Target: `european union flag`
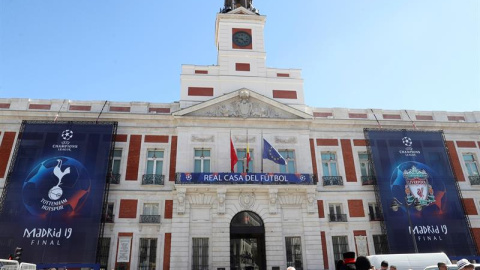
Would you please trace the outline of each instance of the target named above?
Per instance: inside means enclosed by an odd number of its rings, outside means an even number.
[[[264,139],[264,143],[263,156],[264,159],[268,159],[271,160],[276,163],[282,165],[286,165],[286,161],[277,150],[273,147]]]

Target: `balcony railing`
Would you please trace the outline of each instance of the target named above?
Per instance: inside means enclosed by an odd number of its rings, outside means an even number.
[[[347,222],[347,215],[345,214],[329,214],[329,221],[332,222]]]
[[[113,173],[111,174],[110,175],[110,184],[120,184],[120,180],[121,174],[117,174]]]
[[[114,215],[107,214],[107,215],[102,218],[104,219],[102,219],[104,223],[114,223]]]
[[[142,185],[163,185],[164,183],[164,175],[156,174],[144,174],[142,178]]]
[[[160,215],[140,215],[140,223],[160,223]]]
[[[342,176],[322,176],[323,182],[323,186],[343,186],[343,180]]]
[[[468,177],[470,181],[471,185],[480,185],[480,175],[473,175],[475,176],[470,176]]]
[[[366,176],[361,176],[362,184],[363,185],[375,185],[376,183],[376,178],[374,176],[368,175]]]
[[[383,220],[383,216],[381,214],[377,213],[369,213],[370,222],[371,221],[381,221]]]

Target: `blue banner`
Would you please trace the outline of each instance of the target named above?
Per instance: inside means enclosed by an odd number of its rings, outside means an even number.
[[[442,132],[432,132],[397,130],[392,131],[374,130],[367,130],[366,135],[369,143],[386,226],[389,245],[391,253],[413,253],[415,243],[419,252],[444,252],[450,256],[466,256],[475,255],[475,247],[472,239],[455,180],[451,168],[444,141]]]
[[[105,192],[107,175],[113,138],[116,128],[116,123],[69,122],[51,123],[30,122],[26,121],[22,124],[13,165],[5,188],[3,209],[0,222],[0,256],[5,257],[17,247],[23,248],[22,261],[33,263],[94,263],[96,259],[97,244],[101,226],[102,208]]]
[[[307,184],[305,185],[314,184],[313,181],[312,175],[306,174],[292,174],[270,173],[180,173],[177,177],[177,183],[182,184]]]

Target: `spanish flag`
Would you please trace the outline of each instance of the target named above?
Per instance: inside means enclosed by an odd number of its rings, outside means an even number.
[[[248,174],[249,170],[249,163],[251,159],[249,148],[248,138],[247,136],[247,141],[246,156],[246,171]]]
[[[235,165],[238,161],[238,159],[236,151],[234,147],[232,139],[230,137],[231,141],[231,147],[230,151],[231,163],[231,171],[233,174],[234,170],[234,167]]]

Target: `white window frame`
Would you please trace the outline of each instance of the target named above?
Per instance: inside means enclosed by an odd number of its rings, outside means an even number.
[[[210,173],[212,169],[211,149],[201,148],[195,148],[194,151],[194,172],[199,173]],[[195,165],[197,162],[198,160],[200,163],[200,171],[196,171],[196,167]],[[205,161],[209,160],[207,161],[209,161],[208,169],[206,171],[205,166]],[[201,155],[199,156],[196,155],[197,151],[201,151]],[[204,154],[209,154],[207,155]]]
[[[478,176],[480,172],[479,167],[475,153],[468,152],[466,153],[462,153],[462,157],[466,170],[467,177],[468,176]],[[466,161],[465,156],[471,156],[472,160],[467,160]]]
[[[165,151],[162,149],[148,149],[147,152],[146,165],[145,170],[145,174],[159,175],[163,175],[163,171]],[[149,163],[153,164],[151,173],[149,170]]]
[[[279,150],[279,152],[285,160],[287,163],[287,165],[278,165],[280,166],[279,169],[280,173],[288,173],[292,174],[296,173],[296,167],[295,150],[291,149],[282,149],[284,150]],[[292,165],[293,167],[293,168],[291,167]]]
[[[321,164],[323,175],[324,176],[339,176],[339,164],[337,156],[337,152],[333,151],[324,151],[326,152],[321,152]],[[329,155],[330,158],[327,160],[323,159],[324,154],[325,155]],[[331,164],[335,164],[335,170],[332,169],[333,165]],[[325,172],[324,164],[327,168],[327,172]]]

